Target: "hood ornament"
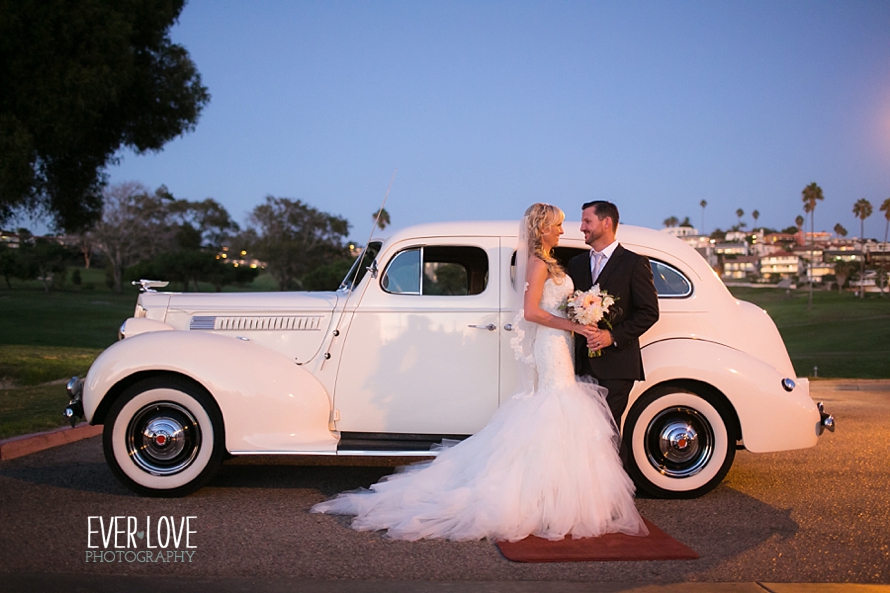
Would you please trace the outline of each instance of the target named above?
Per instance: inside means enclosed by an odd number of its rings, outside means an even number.
[[[167,281],[161,281],[153,280],[141,279],[137,281],[132,281],[132,285],[139,286],[141,292],[156,292],[155,288],[162,288],[166,287],[170,283]]]

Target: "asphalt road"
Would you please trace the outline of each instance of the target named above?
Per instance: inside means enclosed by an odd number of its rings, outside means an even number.
[[[227,462],[211,485],[184,499],[138,498],[118,484],[104,462],[99,437],[0,463],[0,575],[28,574],[137,575],[144,577],[215,577],[279,579],[345,579],[391,581],[546,581],[600,583],[754,582],[795,583],[817,582],[890,583],[890,382],[816,383],[813,393],[838,420],[838,432],[825,435],[814,449],[762,455],[740,452],[724,484],[702,499],[682,501],[637,499],[641,512],[665,531],[697,551],[701,557],[693,561],[521,564],[506,561],[492,542],[392,541],[378,534],[350,531],[348,518],[307,514],[310,506],[343,490],[366,486],[392,470],[386,467],[300,465],[290,458],[244,458]],[[101,545],[101,525],[90,516],[102,518],[104,528],[112,516],[133,517],[137,529],[154,539],[120,536],[121,554],[110,562],[87,562],[90,543]],[[173,549],[172,541],[163,550],[157,537],[182,528],[182,518],[191,517],[187,528],[191,555],[158,562],[155,554]],[[176,550],[186,551],[184,538]]]

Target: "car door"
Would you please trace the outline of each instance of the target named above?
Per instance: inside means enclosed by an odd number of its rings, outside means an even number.
[[[498,406],[499,366],[499,238],[493,237],[423,239],[406,241],[387,249],[379,261],[379,274],[369,283],[350,322],[342,352],[334,394],[336,426],[340,432],[451,435],[471,435],[484,426]]]

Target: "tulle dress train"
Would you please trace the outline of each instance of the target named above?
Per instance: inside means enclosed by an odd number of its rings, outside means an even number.
[[[351,526],[357,530],[386,530],[389,537],[406,540],[441,538],[460,541],[488,538],[499,541],[517,541],[531,535],[552,540],[598,536],[611,531],[643,536],[648,532],[633,502],[634,487],[618,458],[616,429],[600,386],[575,378],[571,352],[571,334],[537,325],[533,345],[533,366],[537,373],[536,384],[529,391],[515,395],[501,406],[482,430],[456,445],[443,449],[433,461],[406,466],[367,489],[342,493],[333,499],[313,506],[312,512],[356,515]],[[541,301],[542,308],[554,314],[564,315],[558,307],[573,290],[570,277],[560,283],[547,279]]]

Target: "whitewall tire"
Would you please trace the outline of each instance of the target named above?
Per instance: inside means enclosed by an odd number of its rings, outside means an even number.
[[[142,495],[174,497],[189,494],[207,483],[219,467],[224,453],[224,437],[222,417],[216,403],[203,388],[182,378],[166,376],[145,379],[129,387],[112,405],[105,423],[103,443],[106,460],[117,478],[130,489]]]
[[[734,459],[736,444],[734,414],[723,399],[703,390],[699,393],[684,388],[667,385],[658,387],[646,393],[635,402],[627,416],[624,428],[624,442],[627,453],[626,468],[640,491],[659,498],[693,498],[703,495],[717,486],[727,474]]]

